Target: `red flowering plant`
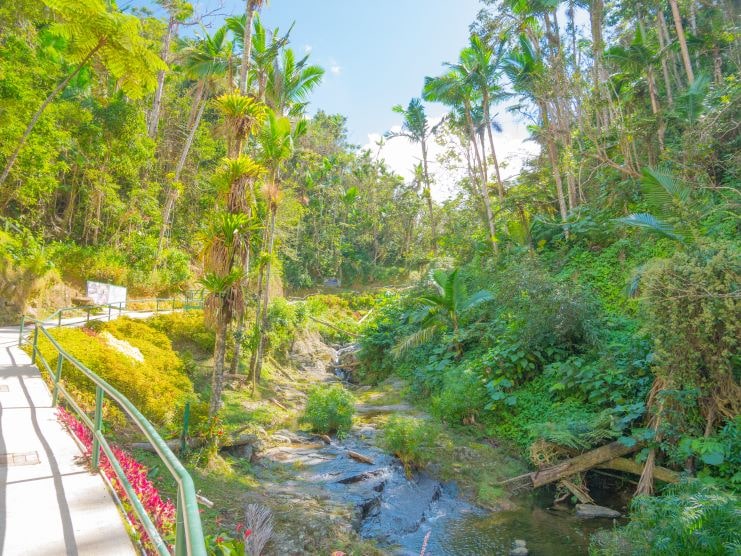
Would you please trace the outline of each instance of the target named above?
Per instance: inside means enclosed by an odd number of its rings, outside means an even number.
[[[115,446],[110,446],[133,490],[136,494],[150,518],[162,536],[166,538],[174,536],[176,513],[176,507],[170,499],[163,499],[154,484],[148,479],[148,469],[125,451]],[[129,502],[126,493],[111,464],[105,453],[101,453],[100,464],[100,469],[110,482],[119,498],[124,505],[127,515],[135,530],[140,537],[146,553],[151,554],[156,554],[156,550],[149,540],[146,532]],[[92,450],[92,433],[82,422],[61,406],[58,410],[58,418],[79,441],[84,446],[87,458],[91,458]]]
[[[251,529],[246,529],[243,524],[239,523],[236,527],[235,536],[230,536],[225,534],[211,535],[206,537],[206,546],[208,554],[212,556],[243,556],[245,553],[245,541],[249,538],[252,533]]]

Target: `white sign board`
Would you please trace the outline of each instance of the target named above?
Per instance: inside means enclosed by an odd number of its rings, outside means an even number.
[[[125,287],[117,286],[110,284],[88,281],[87,284],[87,297],[91,299],[93,303],[102,305],[109,304],[117,304],[122,303],[125,305],[127,297],[127,290]]]

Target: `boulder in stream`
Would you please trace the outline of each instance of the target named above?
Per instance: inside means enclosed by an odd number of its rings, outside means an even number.
[[[576,504],[576,516],[583,518],[617,518],[621,517],[621,513],[610,508],[592,504]]]

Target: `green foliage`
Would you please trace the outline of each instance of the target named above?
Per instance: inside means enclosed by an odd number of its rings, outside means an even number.
[[[206,326],[204,318],[203,311],[191,310],[186,312],[177,312],[166,314],[161,314],[150,318],[146,321],[148,326],[166,335],[173,344],[181,351],[192,348],[201,353],[208,353],[213,349],[214,339],[214,332]]]
[[[463,312],[493,299],[491,293],[485,290],[469,295],[463,278],[459,273],[459,269],[448,271],[437,269],[430,272],[431,282],[437,290],[436,294],[425,293],[416,299],[416,303],[421,306],[421,310],[413,315],[414,320],[418,325],[418,329],[398,342],[392,350],[392,354],[398,357],[410,350],[429,341],[441,330],[452,329],[453,335],[453,343],[460,352],[460,343],[458,339],[459,323]]]
[[[57,276],[53,265],[44,249],[43,245],[28,229],[20,227],[16,222],[0,219],[0,224],[5,224],[6,230],[0,230],[0,297],[6,301],[0,309],[0,322],[7,319],[15,323],[19,314],[23,314],[29,301],[36,295],[40,294],[46,285],[54,282]],[[7,310],[11,314],[4,314]]]
[[[346,435],[352,426],[355,409],[355,400],[352,394],[341,385],[336,383],[329,386],[317,386],[311,389],[308,396],[306,408],[301,420],[310,425],[313,431],[324,434],[336,433],[340,437]]]
[[[272,300],[268,312],[268,324],[269,328],[267,338],[268,342],[268,346],[272,353],[280,355],[284,355],[289,350],[297,331],[306,326],[308,319],[308,315],[307,308],[305,303],[290,303],[284,298],[277,298]]]
[[[182,361],[173,350],[167,337],[144,322],[123,317],[100,326],[101,333],[88,329],[54,329],[50,333],[64,349],[126,396],[148,419],[161,426],[177,428],[185,402],[194,399],[193,387],[184,370]],[[79,393],[88,407],[93,403],[95,388],[86,377],[66,361],[62,373],[64,383],[71,391]],[[142,363],[110,346],[102,333],[109,333],[116,339],[125,341],[140,351],[144,358]],[[40,338],[39,348],[53,370],[56,366],[56,351],[48,340]]]
[[[674,388],[699,388],[703,395],[712,397],[712,404],[721,414],[730,415],[741,403],[741,394],[735,373],[740,333],[741,313],[736,295],[741,265],[741,256],[735,244],[718,242],[687,252],[679,252],[669,259],[658,261],[645,272],[642,293],[647,329],[655,343],[655,357],[654,372]]]
[[[609,532],[599,533],[593,537],[590,549],[590,554],[607,556],[628,555],[635,556],[650,554],[658,556],[679,554],[691,556],[731,556],[741,550],[741,536],[738,525],[741,514],[738,496],[720,489],[714,483],[697,480],[689,481],[668,487],[658,497],[638,496],[632,502],[629,524]]]
[[[59,268],[63,279],[83,290],[87,280],[100,281],[125,286],[132,295],[146,295],[175,292],[184,289],[191,280],[190,257],[183,251],[176,249],[167,249],[157,258],[156,240],[152,237],[130,243],[124,251],[108,246],[82,246],[71,243],[61,243],[53,244],[50,249],[50,256]]]
[[[402,463],[408,476],[415,469],[421,468],[432,459],[432,451],[435,446],[435,442],[439,433],[439,429],[433,422],[413,417],[393,415],[383,427],[382,445],[385,449],[398,457]]]
[[[462,363],[445,372],[440,390],[431,396],[431,412],[442,420],[452,425],[456,425],[476,422],[482,414],[488,398],[486,390],[479,374]]]

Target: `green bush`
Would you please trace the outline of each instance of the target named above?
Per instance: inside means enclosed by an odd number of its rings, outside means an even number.
[[[142,322],[121,318],[99,327],[117,339],[126,341],[141,352],[144,357],[143,363],[122,353],[108,344],[102,334],[90,329],[54,329],[50,333],[64,349],[126,396],[143,414],[155,424],[167,427],[177,426],[185,402],[194,399],[193,386],[185,372],[183,363],[173,350],[167,337]],[[62,375],[63,380],[68,389],[80,395],[84,406],[91,407],[95,389],[90,380],[68,362],[64,363]],[[40,336],[39,349],[52,368],[56,368],[57,353],[49,341]]]
[[[148,326],[166,335],[180,350],[193,348],[202,353],[207,353],[213,350],[215,338],[214,332],[208,328],[205,322],[203,311],[197,310],[162,314],[149,318],[146,322]]]
[[[466,366],[456,366],[444,375],[442,388],[439,393],[432,395],[432,413],[439,418],[452,425],[475,422],[486,404],[487,398],[487,393],[479,375]]]
[[[439,429],[435,424],[419,418],[404,416],[392,416],[383,428],[382,445],[385,449],[398,457],[404,466],[407,475],[411,474],[412,470],[420,468],[432,459],[432,451],[439,433]]]
[[[335,433],[340,437],[345,436],[352,426],[355,409],[355,400],[352,394],[340,384],[334,384],[330,386],[323,385],[313,387],[309,393],[304,414],[301,421],[309,424],[314,432],[325,434]]]
[[[293,303],[289,303],[285,298],[279,297],[271,301],[268,311],[268,325],[269,327],[267,337],[269,350],[275,354],[280,354],[289,350],[298,329],[305,326],[308,318],[306,306],[305,302]]]
[[[590,551],[591,555],[610,556],[671,556],[680,554],[684,556],[729,556],[738,554],[741,549],[741,509],[739,497],[733,493],[721,490],[712,483],[698,480],[692,480],[665,488],[662,496],[637,496],[631,504],[630,522],[625,526],[593,536]]]

